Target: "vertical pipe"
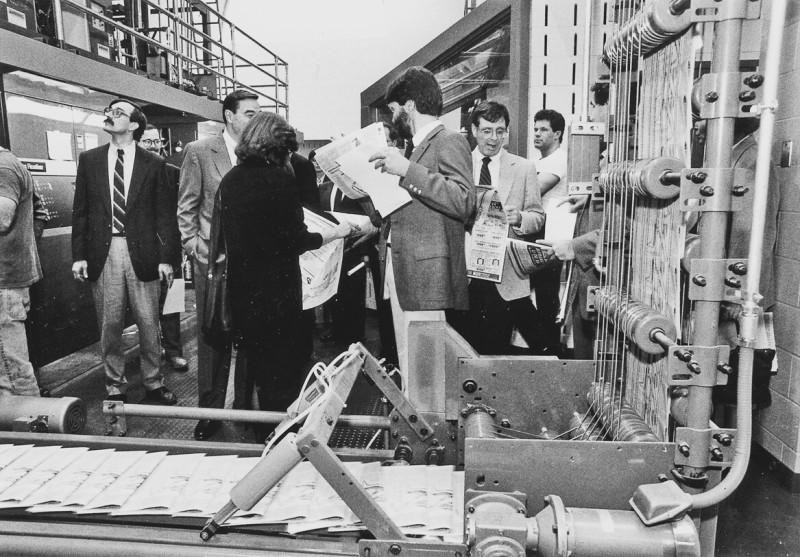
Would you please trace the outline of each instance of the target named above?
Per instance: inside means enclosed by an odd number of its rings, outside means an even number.
[[[584,32],[582,88],[580,117],[580,121],[588,122],[588,104],[590,75],[591,57],[591,49],[593,0],[586,0],[585,5]]]
[[[739,72],[741,33],[742,21],[737,19],[716,22],[712,59],[712,73]],[[709,119],[704,166],[712,168],[729,168],[731,164],[731,154],[733,143],[733,133],[735,118]],[[725,242],[729,216],[727,212],[705,212],[701,218],[699,232],[702,241],[700,259],[723,259],[727,256]],[[720,301],[696,301],[693,319],[694,325],[694,334],[693,343],[702,346],[715,346],[717,341]],[[693,386],[690,392],[690,401],[687,418],[687,427],[702,429],[707,428],[712,410],[712,388]],[[720,100],[736,95],[736,91],[719,90]],[[701,472],[701,470],[687,469],[687,472]]]
[[[54,16],[54,20],[56,37],[55,38],[59,41],[64,41],[64,27],[63,20],[62,7],[61,0],[51,0],[51,4]]]
[[[236,27],[233,23],[229,23],[230,28],[231,42],[232,59],[231,63],[232,69],[233,89],[236,89],[238,85],[237,76],[237,61],[238,57],[236,53],[236,38],[235,40]]]

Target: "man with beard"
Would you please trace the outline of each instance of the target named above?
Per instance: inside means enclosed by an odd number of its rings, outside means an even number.
[[[111,143],[79,154],[73,207],[72,232],[73,276],[78,280],[91,282],[101,336],[100,345],[105,370],[108,399],[126,401],[128,384],[125,375],[125,359],[122,340],[126,307],[129,303],[138,328],[141,368],[146,393],[143,403],[173,405],[177,403],[175,395],[165,387],[160,368],[160,350],[158,338],[158,317],[159,279],[171,284],[173,277],[172,264],[178,252],[175,212],[175,197],[168,183],[164,159],[136,146],[148,121],[138,105],[118,98],[105,110],[104,130],[111,136]]]
[[[429,386],[421,370],[408,370],[408,328],[412,321],[445,321],[445,309],[468,310],[468,287],[464,246],[465,225],[474,215],[476,207],[476,193],[472,175],[472,160],[468,142],[460,133],[446,129],[439,118],[442,108],[442,93],[434,75],[423,67],[410,67],[389,84],[385,98],[401,137],[412,140],[414,147],[408,160],[393,146],[371,156],[377,169],[401,177],[399,185],[411,195],[413,201],[385,218],[381,258],[385,261],[384,290],[391,302],[400,370],[405,374],[407,389],[413,401]]]

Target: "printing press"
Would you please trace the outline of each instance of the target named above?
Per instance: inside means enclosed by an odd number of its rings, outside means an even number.
[[[716,506],[737,487],[747,469],[750,448],[752,360],[764,322],[759,305],[759,274],[783,12],[773,12],[764,72],[739,71],[742,23],[760,17],[758,1],[655,0],[617,3],[616,32],[604,44],[612,96],[606,165],[588,176],[571,167],[570,186],[604,207],[596,263],[602,279],[590,292],[598,327],[594,360],[557,360],[535,357],[481,356],[443,322],[412,323],[409,332],[409,367],[418,379],[404,393],[363,345],[355,345],[305,390],[284,416],[262,416],[284,430],[267,452],[259,446],[123,438],[126,418],[166,411],[183,418],[241,419],[239,414],[211,415],[209,409],[148,409],[105,401],[111,436],[98,438],[51,432],[40,408],[28,416],[11,416],[16,432],[0,433],[0,547],[5,555],[221,555],[314,555],[499,557],[593,555],[694,556],[715,554]],[[712,388],[728,383],[730,346],[718,343],[717,328],[722,303],[740,304],[737,429],[722,428],[710,421]],[[44,470],[48,454],[34,449],[56,446],[74,450],[69,458],[82,459],[111,448],[121,461],[140,450],[139,473],[117,472],[104,484],[89,470],[82,476],[63,461]],[[732,168],[733,121],[758,116],[762,121],[757,168]],[[359,374],[365,374],[387,403],[382,417],[341,414]],[[729,217],[746,208],[753,213],[749,258],[727,258],[725,239]],[[670,124],[680,127],[691,121],[692,108],[708,127],[702,167],[690,168],[684,129],[656,126],[671,109]],[[384,448],[329,448],[329,440],[337,427],[373,427]],[[596,161],[603,129],[580,122],[570,129],[571,152],[583,149]],[[704,75],[694,83],[693,66],[681,63],[697,54],[688,28],[699,24],[712,39]],[[285,491],[301,487],[315,477],[310,509],[289,514],[273,507]],[[74,491],[56,502],[39,495],[34,509],[25,502],[71,469]],[[214,469],[205,459],[227,456],[250,463],[233,481],[213,477]],[[206,507],[179,510],[175,505],[197,496],[198,477],[180,464],[191,461],[206,473]],[[319,490],[327,489],[324,502],[339,509],[336,526],[322,520],[306,531]],[[423,529],[390,494],[418,503],[440,521]],[[690,251],[683,226],[685,212],[699,215],[700,248]],[[170,501],[125,511],[144,489]],[[153,488],[163,463],[172,462],[165,491]],[[106,499],[79,502],[89,483]],[[397,485],[416,474],[425,480],[402,491]],[[122,483],[127,490],[117,501],[107,495]],[[20,485],[37,477],[28,492]]]

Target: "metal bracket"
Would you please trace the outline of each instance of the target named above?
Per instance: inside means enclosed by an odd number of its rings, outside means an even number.
[[[730,347],[726,345],[710,346],[672,346],[669,351],[669,371],[668,382],[670,386],[699,386],[710,387],[727,384],[727,375],[722,371],[729,361]]]
[[[699,89],[695,95],[700,104],[700,119],[735,118],[752,118],[757,117],[763,98],[762,85],[764,80],[763,74],[756,72],[720,72],[706,74],[701,77],[700,82],[695,86]]]
[[[680,203],[680,209],[685,212],[699,211],[706,212],[719,212],[740,211],[751,198],[755,175],[754,170],[742,168],[690,168],[681,170]]]
[[[434,435],[434,429],[420,414],[414,406],[396,385],[392,379],[378,363],[370,356],[364,360],[364,371],[381,391],[392,405],[395,412],[403,418],[416,435],[422,440],[426,440]]]
[[[466,545],[441,542],[435,542],[427,540],[415,540],[407,539],[401,541],[376,539],[378,540],[359,540],[359,557],[393,557],[397,556],[408,557],[468,557],[469,553]]]
[[[49,419],[48,415],[41,415],[37,416],[19,417],[13,420],[12,425],[12,431],[19,432],[45,433],[49,432]]]
[[[127,435],[127,425],[126,418],[124,414],[124,403],[120,401],[104,401],[103,403],[105,408],[109,409],[109,412],[103,411],[106,427],[105,435],[123,437]],[[120,415],[112,415],[111,411],[118,408]]]
[[[587,287],[586,308],[587,313],[596,313],[596,307],[595,303],[596,299],[596,292],[599,290],[600,286],[595,285]]]
[[[676,429],[675,440],[675,466],[688,466],[698,468],[729,468],[733,462],[737,430],[720,428],[697,429],[680,427]]]
[[[447,464],[454,464],[457,457],[458,448],[457,423],[444,421],[441,416],[434,413],[426,414],[419,417],[427,419],[436,435],[431,435],[423,439],[416,436],[411,424],[406,420],[401,419],[399,412],[395,409],[389,414],[392,421],[390,429],[391,445],[396,449],[404,440],[411,452],[410,459],[410,464],[436,464],[440,465]]]
[[[706,22],[713,22],[737,19],[758,19],[760,16],[761,0],[692,0],[690,18],[693,23]]]
[[[726,301],[736,303],[741,303],[743,290],[745,286],[744,280],[747,272],[747,259],[692,259],[691,264],[691,278],[688,296],[690,300],[715,301]]]

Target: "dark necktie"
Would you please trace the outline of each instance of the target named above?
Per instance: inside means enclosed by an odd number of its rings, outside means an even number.
[[[479,185],[492,185],[491,175],[489,169],[489,164],[491,161],[491,157],[484,157],[482,160],[483,163],[480,171],[479,180]]]
[[[118,155],[114,171],[114,177],[113,181],[114,185],[113,202],[113,232],[119,234],[124,234],[125,230],[125,208],[126,202],[124,188],[124,152],[121,148],[117,150]]]
[[[411,139],[407,139],[405,143],[405,150],[404,154],[405,158],[410,159],[414,149],[413,141]]]

